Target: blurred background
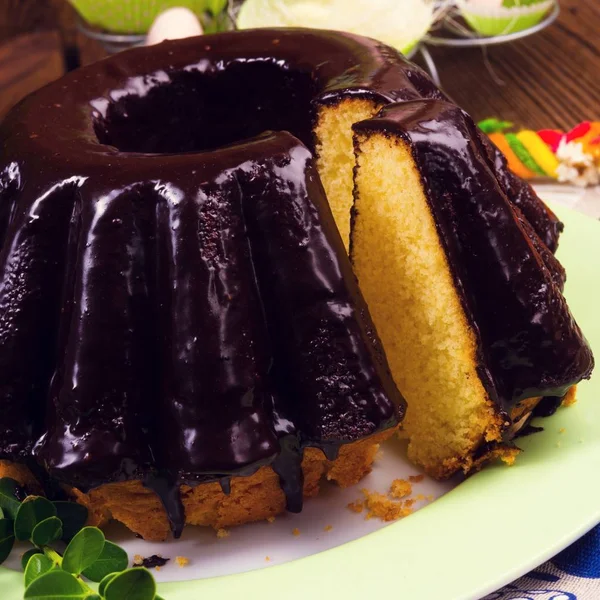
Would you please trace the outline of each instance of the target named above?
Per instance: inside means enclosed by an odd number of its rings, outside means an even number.
[[[428,46],[446,92],[477,119],[495,116],[535,129],[551,127],[567,129],[582,120],[598,118],[598,100],[600,93],[600,0],[560,0],[561,11],[556,21],[540,32],[509,43],[483,47],[459,48]],[[83,33],[76,9],[66,0],[0,0],[0,118],[24,95],[61,75],[64,71],[102,58],[107,52],[106,45],[88,35],[95,26],[87,24],[88,33]],[[103,4],[102,0],[88,0],[87,4],[97,8]],[[214,0],[205,4],[219,10],[221,2]],[[422,57],[417,53],[415,60],[422,63]],[[216,23],[217,29],[230,25]],[[240,7],[230,5],[229,12]],[[400,8],[404,0],[396,0]]]

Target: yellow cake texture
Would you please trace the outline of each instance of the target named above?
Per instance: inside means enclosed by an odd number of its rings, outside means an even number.
[[[562,296],[563,270],[508,198],[493,173],[471,118],[455,106],[442,101],[417,101],[387,106],[374,118],[355,125],[354,205],[352,210],[350,256],[360,286],[386,352],[394,380],[408,403],[401,434],[408,439],[408,458],[433,477],[444,480],[459,471],[467,473],[498,457],[511,465],[519,451],[512,440],[528,422],[543,396],[562,398],[565,405],[572,402],[576,383],[591,373],[592,355]],[[550,404],[540,404],[542,414]]]
[[[376,114],[380,107],[375,101],[361,98],[346,98],[333,106],[322,106],[318,111],[317,122],[314,132],[316,140],[317,168],[338,229],[348,252],[350,237],[350,213],[353,203],[353,193],[354,185],[353,172],[355,164],[352,125]]]
[[[452,280],[452,275],[424,194],[420,176],[408,146],[403,140],[380,134],[357,137],[356,212],[352,241],[352,260],[363,292],[385,348],[396,383],[407,400],[408,406],[403,428],[409,438],[408,457],[434,477],[442,478],[470,465],[473,450],[484,441],[500,441],[503,422],[486,393],[476,371],[476,343],[474,334],[466,318]],[[394,286],[385,286],[386,281],[394,282]]]

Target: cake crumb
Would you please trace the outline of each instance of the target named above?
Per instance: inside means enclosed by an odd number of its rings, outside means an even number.
[[[561,427],[563,428],[560,428],[558,432],[560,433],[558,434],[562,434],[565,433],[566,429],[567,428]]]
[[[299,536],[300,534],[300,530],[298,528],[294,528],[292,531],[292,534],[295,536]]]
[[[331,531],[333,528],[333,526],[329,524],[324,527],[324,531],[327,532]]]
[[[425,496],[424,495],[420,493],[421,494],[417,494],[414,499],[416,500],[414,501],[423,501],[425,500]]]
[[[434,500],[434,496],[432,494],[428,494],[430,495],[425,496],[426,501],[429,502],[433,502]]]
[[[265,559],[265,561],[270,562],[271,560],[270,556],[266,556]]]
[[[138,566],[142,564],[144,559],[144,557],[138,554],[135,554],[133,558],[133,564],[134,566]]]
[[[425,476],[424,474],[421,474],[417,475],[413,475],[409,476],[408,480],[413,483],[418,483],[422,482],[425,478]]]
[[[273,523],[275,521],[275,517],[273,516],[271,516],[266,519],[268,523]]]
[[[187,557],[179,556],[175,556],[175,561],[179,567],[184,567],[188,565],[190,561]]]
[[[158,565],[154,567],[155,571],[159,572],[161,570],[161,566]]]
[[[409,498],[404,501],[404,507],[407,508],[412,508],[416,502],[417,501],[413,498]]]
[[[566,407],[571,406],[577,402],[576,393],[576,386],[572,386],[564,397],[562,401],[562,406]]]
[[[227,529],[221,528],[219,528],[216,533],[217,537],[220,538],[224,538],[229,536],[231,534],[230,533]]]
[[[364,507],[364,502],[357,500],[357,501],[349,503],[346,507],[353,512],[357,513],[361,513],[363,511]]]
[[[412,493],[412,486],[410,482],[406,480],[402,479],[396,479],[392,481],[390,489],[390,495],[394,498],[399,499],[404,498],[408,496]]]
[[[394,501],[390,499],[385,495],[377,492],[372,492],[364,488],[362,491],[366,499],[366,505],[368,512],[365,518],[367,521],[371,518],[376,517],[386,522],[395,520],[407,516],[412,513],[412,509],[404,507],[403,503]]]

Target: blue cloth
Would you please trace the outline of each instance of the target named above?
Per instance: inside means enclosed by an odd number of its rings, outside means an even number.
[[[518,580],[496,592],[487,596],[482,600],[600,600],[600,524],[579,540],[556,556],[552,560]]]

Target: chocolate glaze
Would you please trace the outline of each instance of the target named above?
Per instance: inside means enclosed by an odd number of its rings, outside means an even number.
[[[312,149],[312,127],[319,107],[358,95],[380,105],[393,101],[443,97],[426,75],[388,46],[350,34],[296,29],[217,34],[132,50],[71,73],[20,103],[0,127],[0,388],[0,458],[31,460],[32,452],[54,479],[87,489],[109,482],[139,477],[162,497],[175,533],[180,533],[184,516],[177,485],[219,480],[225,493],[232,475],[249,475],[268,463],[279,473],[291,510],[301,509],[301,455],[305,446],[319,446],[333,459],[340,445],[393,425],[402,415],[403,403],[391,381],[380,345],[348,264],[307,150],[290,134],[261,135],[265,130],[290,131]],[[547,242],[554,220],[535,196],[525,194],[520,206],[541,238]],[[496,156],[497,180],[522,190]],[[304,285],[300,294],[292,271]]]
[[[527,222],[507,197],[492,171],[485,149],[479,142],[474,123],[466,113],[450,103],[430,100],[395,104],[383,109],[376,118],[356,124],[353,128],[359,135],[376,131],[400,138],[409,144],[422,180],[431,211],[468,319],[478,340],[478,368],[482,382],[490,398],[497,403],[508,421],[511,410],[519,400],[540,396],[561,396],[575,383],[590,376],[594,363],[590,348],[570,313],[561,291],[562,281],[556,260],[537,237],[533,238]]]
[[[179,535],[185,519],[178,486],[218,480],[227,494],[232,475],[250,475],[266,464],[279,473],[290,511],[302,509],[302,453],[306,446],[320,447],[332,459],[340,446],[396,425],[404,410],[345,254],[308,150],[289,133],[264,134],[220,149],[212,148],[260,133],[267,127],[288,128],[308,140],[317,88],[323,101],[330,101],[337,84],[330,81],[349,66],[348,52],[376,45],[337,35],[282,32],[281,57],[265,56],[274,32],[224,36],[162,45],[154,51],[131,52],[68,76],[20,105],[3,125],[3,171],[0,218],[7,230],[1,254],[0,333],[7,342],[0,347],[3,393],[1,420],[8,432],[0,456],[15,459],[34,455],[54,479],[87,490],[110,481],[140,479],[162,498],[175,535]],[[293,47],[313,39],[325,50],[337,51],[337,67],[290,66]],[[252,118],[222,120],[241,109],[239,88],[231,88],[241,75],[249,86],[253,77],[261,83],[249,92],[256,113]],[[399,89],[411,85],[405,73],[380,62],[381,79],[397,77]],[[211,91],[228,107],[223,113]],[[203,108],[189,113],[196,100]],[[233,53],[230,40],[241,41]],[[36,351],[41,359],[26,361]]]

